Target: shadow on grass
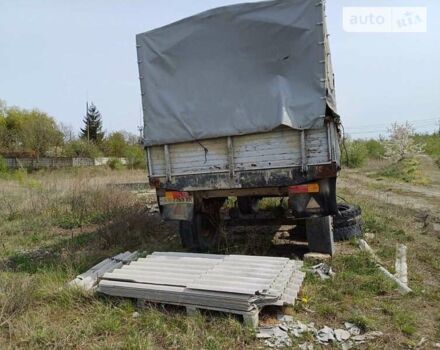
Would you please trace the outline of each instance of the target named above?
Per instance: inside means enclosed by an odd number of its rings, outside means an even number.
[[[93,232],[80,234],[74,237],[62,237],[54,244],[43,246],[34,250],[16,252],[0,262],[0,271],[6,271],[34,273],[40,270],[55,268],[63,268],[67,270],[82,271],[86,270],[103,259],[127,250],[135,251],[136,250],[149,252],[164,250],[181,250],[176,227],[172,224],[163,222],[158,214],[151,215],[142,210],[124,213]]]
[[[263,256],[273,256],[293,258],[298,258],[302,259],[303,255],[309,252],[306,242],[306,238],[295,233],[296,230],[280,231],[280,225],[265,225],[263,226],[244,226],[239,228],[235,227],[229,228],[227,234],[227,241],[220,253],[229,254],[260,255]]]
[[[118,213],[105,224],[100,226],[92,232],[82,233],[72,237],[60,236],[56,243],[46,245],[34,250],[16,252],[0,262],[0,271],[35,273],[40,270],[61,269],[68,271],[82,272],[106,258],[124,251],[141,251],[149,254],[155,251],[183,251],[178,232],[178,224],[174,222],[164,222],[158,214],[150,214],[145,209],[133,207]],[[279,230],[279,226],[265,226],[263,227],[244,227],[242,235],[231,232],[226,233],[226,243],[211,253],[280,256],[294,258],[300,258],[308,251],[307,246],[294,244],[288,239],[274,240]]]

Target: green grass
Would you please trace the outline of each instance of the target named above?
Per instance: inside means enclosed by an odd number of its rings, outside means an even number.
[[[146,215],[145,201],[128,192],[110,189],[90,181],[117,175],[125,178],[130,175],[127,171],[90,174],[85,170],[74,173],[65,172],[27,175],[28,179],[38,181],[42,186],[32,187],[18,180],[3,180],[0,186],[9,202],[8,206],[0,205],[0,345],[19,349],[254,349],[262,345],[254,336],[253,331],[245,328],[235,316],[215,313],[203,313],[189,318],[181,308],[149,306],[134,318],[135,306],[131,300],[110,298],[65,287],[66,283],[104,258],[126,250],[143,250],[147,253],[160,250],[181,251],[176,225],[162,222],[160,218]],[[346,199],[361,205],[367,231],[375,234],[375,238],[368,243],[374,248],[389,270],[393,270],[396,242],[407,243],[410,285],[416,292],[410,296],[401,296],[393,283],[380,274],[368,255],[362,253],[350,242],[338,245],[339,254],[332,260],[332,267],[336,274],[333,279],[324,281],[315,275],[307,273],[298,304],[287,311],[303,322],[315,322],[316,326],[343,327],[344,322],[351,321],[364,330],[380,330],[386,335],[367,344],[367,348],[393,349],[414,346],[423,335],[433,340],[440,337],[439,249],[436,238],[424,234],[415,224],[414,213],[409,210],[390,206],[356,194],[353,190],[340,193]],[[240,243],[233,242],[224,253],[273,254],[271,239],[249,228]],[[267,200],[262,204],[269,209],[277,207],[277,201]],[[312,335],[305,335],[303,339],[295,339],[296,344],[312,339]]]
[[[425,185],[429,183],[428,179],[425,176],[424,177],[420,167],[420,162],[415,158],[408,158],[400,161],[396,163],[392,163],[384,169],[380,170],[377,174],[378,175],[409,183]]]
[[[438,133],[435,133],[431,134],[418,134],[414,136],[416,142],[424,145],[424,152],[434,158],[440,159],[440,134]]]

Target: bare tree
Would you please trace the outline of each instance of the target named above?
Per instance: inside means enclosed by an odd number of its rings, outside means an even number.
[[[67,143],[75,139],[76,137],[73,126],[69,124],[67,124],[60,122],[58,126],[63,135],[64,142]]]

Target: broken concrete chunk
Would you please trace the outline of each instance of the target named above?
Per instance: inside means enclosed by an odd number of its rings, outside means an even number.
[[[347,330],[341,329],[336,329],[334,330],[334,334],[335,336],[337,341],[341,342],[349,339],[351,335]]]
[[[265,345],[269,347],[269,348],[273,348],[275,347],[275,343],[274,345],[271,341],[267,340],[265,341]]]
[[[378,337],[384,336],[383,335],[383,333],[379,331],[370,331],[372,332],[368,332],[362,335],[357,335],[352,337],[351,339],[357,342],[364,342],[367,340],[372,340]]]
[[[350,333],[352,335],[359,335],[361,332],[360,328],[358,327],[354,324],[349,322],[345,322],[345,324],[344,324],[346,328]]]
[[[345,322],[344,325],[346,328],[347,329],[349,329],[356,326],[355,324],[349,322]]]
[[[311,271],[319,275],[319,276],[322,280],[329,279],[335,275],[330,266],[324,263],[321,263],[316,265],[311,268]]]
[[[308,253],[306,253],[303,258],[304,263],[313,264],[323,263],[321,262],[329,263],[331,260],[331,255],[327,254],[318,253],[312,252]]]
[[[327,326],[317,330],[313,322],[306,324],[299,321],[294,321],[292,316],[278,315],[276,318],[282,322],[277,326],[267,328],[260,328],[256,338],[265,339],[265,343],[268,347],[277,349],[293,345],[289,335],[302,339],[307,332],[314,336],[314,342],[323,345],[327,345],[331,342],[338,342],[343,350],[348,350],[352,348],[356,345],[362,344],[374,339],[383,335],[381,331],[371,331],[361,335],[361,329],[354,324],[349,322],[343,323],[346,329],[340,328],[334,329]],[[299,345],[299,349],[313,349],[313,342],[305,342]]]
[[[288,331],[288,327],[282,324],[280,324],[279,327],[280,329],[286,332]]]
[[[278,315],[277,318],[280,322],[284,322],[289,323],[294,322],[293,316],[285,315]]]
[[[322,329],[318,330],[317,335],[317,339],[321,342],[327,342],[335,340],[333,329],[329,327],[325,326]]]
[[[375,338],[383,336],[383,332],[379,331],[371,331],[369,332],[368,332],[364,334],[365,338],[370,340]]]
[[[270,338],[274,335],[273,330],[272,328],[259,328],[257,334],[256,332],[256,337],[259,339],[266,339]]]
[[[374,239],[375,238],[375,234],[373,233],[364,233],[364,238],[368,241],[370,241]]]
[[[357,336],[353,336],[351,339],[357,342],[361,342],[365,341],[366,337],[365,339],[365,335],[355,335]]]
[[[284,338],[287,337],[287,332],[279,327],[275,327],[274,329],[273,327],[273,333],[275,337],[280,337]]]
[[[354,344],[352,341],[348,341],[341,344],[341,349],[344,350],[349,350],[353,348]]]

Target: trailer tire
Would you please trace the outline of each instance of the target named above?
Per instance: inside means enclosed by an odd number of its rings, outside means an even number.
[[[179,233],[181,240],[182,246],[187,249],[192,250],[196,248],[195,246],[193,230],[193,223],[190,221],[180,221],[179,224]]]
[[[193,232],[194,240],[196,247],[197,251],[202,252],[208,252],[217,251],[219,247],[221,236],[220,232],[219,221],[212,217],[208,214],[200,212],[196,212],[198,213],[194,213],[193,225],[194,229]]]
[[[254,212],[252,204],[253,204],[252,197],[238,197],[237,200],[237,205],[239,210],[241,214],[248,215],[253,213]]]
[[[293,239],[305,239],[306,241],[307,237],[306,223],[304,220],[300,220],[291,231],[290,233],[290,237]]]
[[[195,212],[192,221],[179,221],[179,230],[182,246],[187,249],[193,252],[208,252],[217,250],[219,246],[221,237],[219,228],[213,223],[208,214],[200,212]]]
[[[350,240],[354,238],[358,238],[363,236],[363,225],[360,223],[356,223],[348,226],[336,227],[334,227],[333,238],[335,242],[342,241]]]

